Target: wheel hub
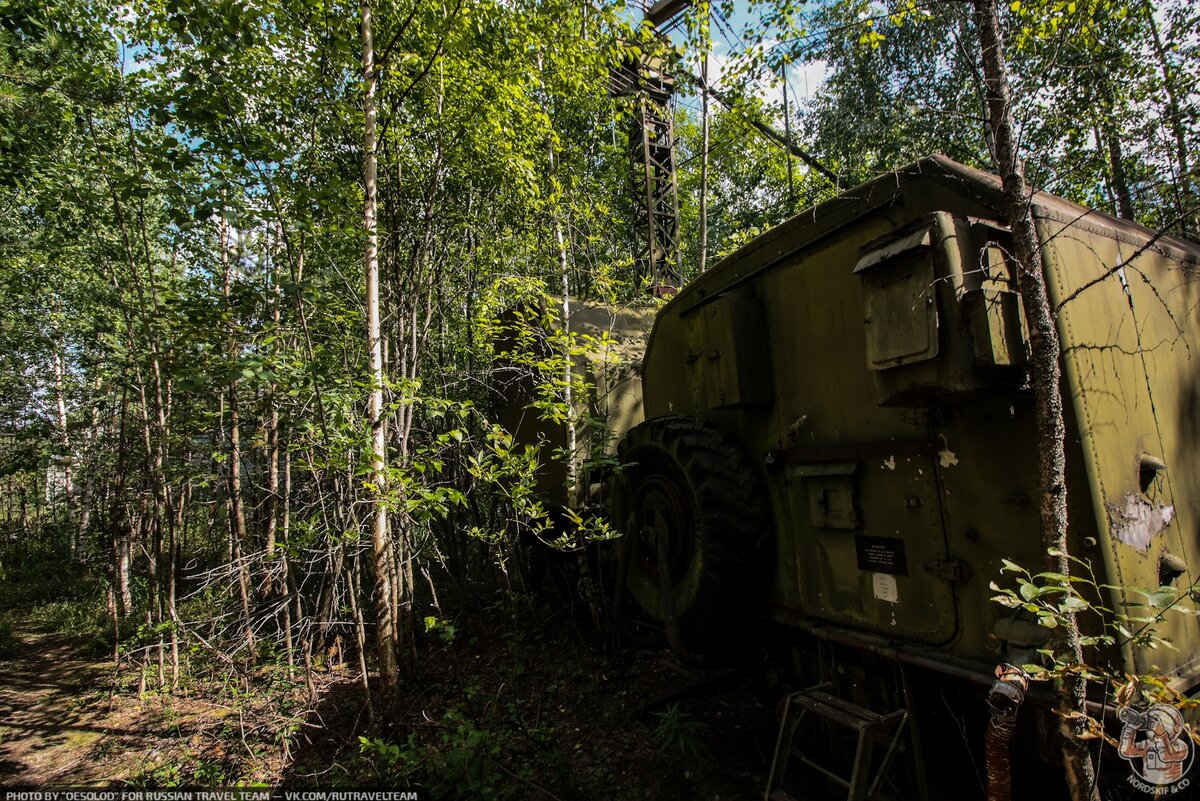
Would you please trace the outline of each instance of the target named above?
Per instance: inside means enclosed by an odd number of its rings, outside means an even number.
[[[645,477],[638,485],[635,508],[637,539],[636,554],[650,574],[659,579],[658,538],[666,538],[666,564],[669,577],[672,583],[682,580],[687,573],[692,556],[692,544],[690,513],[685,499],[669,477],[657,473]]]

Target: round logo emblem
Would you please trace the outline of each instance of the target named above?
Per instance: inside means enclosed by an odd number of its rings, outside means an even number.
[[[1189,786],[1190,781],[1186,776],[1191,767],[1194,756],[1189,731],[1178,709],[1166,704],[1153,704],[1146,708],[1122,707],[1118,712],[1118,718],[1123,724],[1118,753],[1131,764],[1132,772],[1128,782],[1138,789],[1159,796],[1178,792]]]

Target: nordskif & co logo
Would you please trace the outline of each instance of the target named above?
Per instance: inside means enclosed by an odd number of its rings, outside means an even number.
[[[1178,709],[1166,704],[1154,704],[1144,709],[1123,706],[1118,711],[1118,718],[1123,724],[1118,750],[1119,755],[1130,763],[1133,772],[1127,781],[1137,789],[1160,797],[1182,791],[1190,785],[1190,779],[1186,777],[1194,758],[1188,729]]]

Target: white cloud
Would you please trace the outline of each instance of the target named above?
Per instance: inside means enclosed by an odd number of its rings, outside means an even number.
[[[829,70],[828,63],[823,60],[814,60],[791,66],[786,73],[792,95],[798,102],[803,103],[816,96],[820,91],[828,76]]]

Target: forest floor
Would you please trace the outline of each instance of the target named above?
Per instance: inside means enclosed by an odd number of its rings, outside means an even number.
[[[16,629],[12,658],[0,661],[0,780],[7,784],[50,786],[87,783],[95,778],[89,755],[102,739],[121,736],[118,719],[101,705],[100,691],[109,684],[112,669],[81,654],[77,639],[69,635],[43,634],[24,627]]]
[[[398,719],[386,730],[370,721],[356,655],[321,655],[311,686],[276,663],[241,678],[211,667],[188,670],[173,691],[157,690],[157,664],[146,666],[142,687],[127,665],[119,673],[81,637],[39,631],[19,614],[0,664],[0,788],[89,786],[208,787],[242,784],[312,788],[381,786],[421,788],[423,798],[579,800],[596,799],[749,799],[761,797],[775,736],[774,711],[755,694],[750,679],[713,670],[698,674],[684,669],[664,651],[638,649],[603,658],[574,624],[552,615],[533,625],[495,618],[495,609],[459,620],[423,646]],[[702,688],[686,691],[697,680],[708,680]]]

